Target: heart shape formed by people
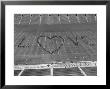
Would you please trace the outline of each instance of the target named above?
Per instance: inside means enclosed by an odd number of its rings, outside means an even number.
[[[55,35],[51,37],[47,36],[40,36],[37,38],[37,42],[38,44],[42,49],[50,54],[52,54],[59,51],[62,46],[63,46],[64,40],[61,36],[57,36]]]

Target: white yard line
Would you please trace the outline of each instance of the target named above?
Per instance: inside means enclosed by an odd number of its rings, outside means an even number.
[[[70,21],[69,16],[67,16],[69,22],[70,24]]]
[[[30,20],[29,24],[31,24],[31,13],[30,16]]]
[[[61,25],[61,22],[60,15],[58,16],[59,18],[59,22]]]
[[[81,69],[82,68],[78,66],[78,68],[84,76],[87,76],[85,72]]]
[[[85,18],[88,24],[88,19],[86,15]]]
[[[50,18],[49,14],[48,13],[47,19],[47,23],[49,26],[50,22],[50,20],[49,22]]]
[[[40,18],[40,25],[41,23],[41,16],[39,14]]]
[[[18,76],[22,76],[21,75],[24,71],[24,69],[22,69],[20,73],[19,72]]]
[[[78,16],[76,16],[78,23],[80,23],[80,20]]]
[[[50,70],[50,75],[53,76],[53,67],[51,67]]]
[[[22,15],[21,13],[21,18],[19,22],[20,25],[22,19]]]
[[[95,20],[97,23],[97,16],[95,16]]]

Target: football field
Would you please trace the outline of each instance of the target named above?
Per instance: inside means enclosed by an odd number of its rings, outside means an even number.
[[[63,14],[59,15],[54,14],[52,15],[45,14],[41,15],[32,15],[28,14],[24,15],[19,14],[15,14],[14,35],[14,63],[15,67],[14,74],[16,76],[97,76],[97,30],[96,15],[79,15],[81,14],[75,15],[68,15]]]

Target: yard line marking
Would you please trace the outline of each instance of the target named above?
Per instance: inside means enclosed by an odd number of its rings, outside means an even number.
[[[30,16],[30,20],[29,24],[31,24],[31,13]]]
[[[20,25],[22,19],[22,15],[21,13],[21,18],[19,22]]]
[[[80,20],[78,16],[76,16],[78,23],[80,23]]]
[[[39,26],[41,23],[41,15],[39,13],[39,17],[40,21]]]
[[[61,16],[59,14],[58,18],[59,16],[59,22],[61,25],[61,18],[60,20]]]
[[[97,22],[97,16],[94,17],[96,22]]]
[[[85,72],[81,69],[82,68],[78,66],[78,68],[84,76],[87,76]]]
[[[87,16],[85,16],[85,18],[88,24],[88,21],[89,23]]]
[[[51,67],[50,70],[50,75],[53,76],[53,67]]]
[[[68,15],[67,17],[70,24],[70,19]]]
[[[24,71],[24,69],[22,69],[20,73],[19,72],[18,76],[22,76],[21,75]]]

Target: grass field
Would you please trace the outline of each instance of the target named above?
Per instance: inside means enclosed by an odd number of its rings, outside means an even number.
[[[30,19],[28,14],[27,17],[25,16],[21,19],[21,23],[19,23],[20,19],[20,17],[16,20],[16,24],[14,26],[14,62],[15,66],[20,65],[38,65],[43,64],[62,63],[77,63],[81,61],[93,61],[91,62],[97,61],[97,26],[95,22],[91,23],[88,24],[84,22],[85,23],[80,24],[64,22],[64,20],[67,20],[67,18],[63,15],[61,19],[63,19],[61,23],[57,22],[54,24],[52,24],[53,22],[46,24],[44,24],[45,22],[39,25],[38,23],[39,19],[40,18],[36,17],[34,17],[33,21],[36,19],[36,23],[30,24],[29,23]],[[16,70],[14,71],[14,75],[17,76],[17,75],[24,76],[46,76],[50,75],[55,76],[96,76],[97,74],[97,67],[95,66],[93,67],[80,67],[64,68],[36,69],[32,69]],[[85,21],[84,18],[81,17],[82,21]],[[44,15],[44,20],[47,21],[47,20]],[[52,19],[54,18],[50,18],[48,19]],[[22,15],[17,15],[20,16]]]

